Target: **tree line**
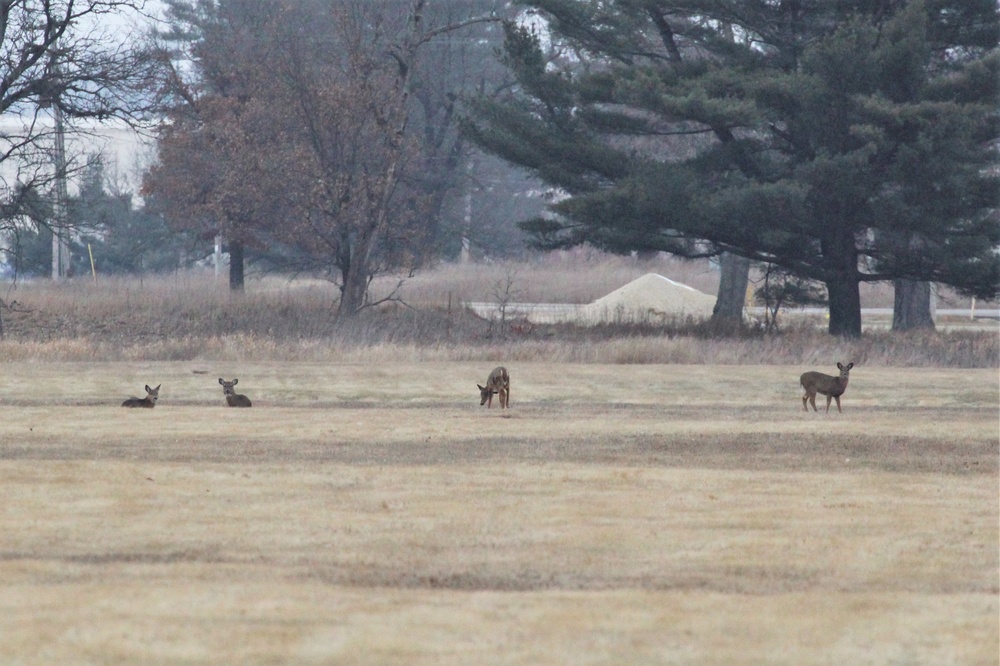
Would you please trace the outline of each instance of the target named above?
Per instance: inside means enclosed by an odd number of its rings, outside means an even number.
[[[458,254],[463,236],[490,237],[489,214],[516,209],[491,204],[471,213],[472,196],[512,201],[533,182],[544,184],[552,203],[542,212],[517,209],[521,227],[535,249],[589,245],[619,253],[664,251],[687,257],[719,257],[722,273],[716,318],[740,318],[751,262],[758,263],[786,297],[825,291],[832,334],[857,337],[861,333],[860,284],[890,280],[897,290],[896,328],[927,324],[930,281],[950,285],[963,294],[994,299],[1000,287],[997,145],[1000,17],[992,0],[689,0],[521,0],[517,2],[404,0],[166,0],[165,24],[142,49],[100,49],[101,39],[71,43],[119,76],[104,81],[70,77],[66,45],[25,21],[21,41],[3,39],[5,55],[43,53],[19,96],[0,90],[9,107],[64,105],[68,117],[118,117],[157,122],[157,159],[142,181],[146,215],[196,239],[222,234],[229,246],[231,287],[242,289],[244,257],[286,270],[325,274],[340,287],[339,313],[349,317],[370,304],[368,286],[378,274],[411,272],[440,257]],[[21,219],[41,186],[9,189],[2,220]],[[132,4],[122,0],[73,5],[98,14]],[[474,167],[495,158],[490,187],[475,183]],[[31,11],[31,0],[0,0],[0,7]],[[0,155],[26,157],[45,137]],[[49,32],[68,35],[78,16],[49,28]]]

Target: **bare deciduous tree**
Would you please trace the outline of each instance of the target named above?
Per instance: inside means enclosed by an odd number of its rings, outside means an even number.
[[[125,19],[141,11],[143,0],[0,0],[0,140],[0,230],[11,230],[25,214],[22,204],[30,193],[45,193],[56,176],[52,157],[57,129],[51,117],[57,109],[66,123],[61,130],[69,133],[86,131],[73,123],[79,120],[104,121],[113,119],[135,122],[143,121],[150,107],[143,92],[151,70],[150,52],[123,27]],[[120,20],[108,23],[111,16]]]
[[[436,26],[427,25],[425,0],[411,0],[406,15],[399,16],[398,4],[352,0],[318,0],[308,3],[289,0],[270,4],[253,14],[221,14],[210,21],[202,18],[201,45],[193,51],[202,81],[177,86],[176,99],[183,101],[160,137],[160,163],[147,178],[147,190],[169,197],[175,218],[212,217],[230,233],[263,245],[290,249],[296,267],[326,274],[340,286],[339,315],[350,316],[369,305],[368,288],[376,274],[411,269],[420,261],[419,250],[433,226],[428,223],[429,195],[411,179],[421,168],[422,143],[411,125],[414,83],[420,68],[419,49],[436,38],[492,18],[475,17]],[[246,3],[224,3],[231,9]],[[172,70],[175,83],[184,78]]]

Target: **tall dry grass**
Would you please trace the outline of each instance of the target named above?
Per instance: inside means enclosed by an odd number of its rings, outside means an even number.
[[[123,360],[133,361],[214,359],[240,361],[304,361],[336,363],[447,361],[532,361],[629,364],[778,364],[830,366],[841,360],[877,366],[1000,368],[1000,338],[995,331],[962,331],[907,334],[873,331],[854,341],[826,336],[821,322],[800,324],[773,336],[750,330],[722,335],[703,325],[680,322],[583,327],[531,325],[521,321],[505,327],[476,317],[462,303],[493,299],[495,282],[513,273],[516,285],[525,285],[515,300],[582,303],[609,292],[647,272],[661,272],[691,283],[701,268],[666,258],[643,263],[629,258],[565,257],[512,265],[444,266],[421,275],[402,287],[406,305],[382,306],[348,321],[335,321],[336,287],[323,281],[268,278],[249,280],[245,294],[231,294],[225,281],[203,273],[187,273],[143,280],[101,279],[97,284],[84,280],[57,285],[44,281],[22,283],[0,292],[5,338],[0,344],[0,361],[29,360],[78,361]],[[687,278],[667,269],[670,262],[694,271]]]
[[[401,291],[407,302],[423,305],[441,305],[450,299],[461,302],[494,302],[497,284],[512,276],[512,301],[535,303],[559,303],[582,304],[589,303],[648,273],[657,273],[711,295],[717,292],[720,277],[717,268],[710,260],[686,260],[664,254],[648,258],[611,255],[588,248],[576,248],[571,250],[551,252],[530,261],[484,263],[468,265],[442,264],[407,279]],[[895,295],[890,283],[864,283],[860,286],[862,306],[868,308],[892,308]],[[937,290],[937,303],[940,308],[969,309],[970,300],[940,285]],[[397,285],[398,279],[388,277],[375,281],[375,293],[384,295]],[[763,274],[756,270],[751,273],[751,288],[763,281]],[[997,303],[985,305],[996,308]]]
[[[445,264],[416,275],[403,286],[402,293],[407,302],[437,305],[447,302],[449,297],[458,302],[495,302],[497,286],[511,277],[511,300],[515,302],[584,304],[591,302],[648,273],[658,273],[712,295],[717,291],[719,277],[708,261],[687,261],[663,255],[648,259],[615,256],[585,249],[549,253],[538,260],[523,262],[499,262],[467,265]],[[397,283],[387,278],[376,285],[377,293],[383,293]]]

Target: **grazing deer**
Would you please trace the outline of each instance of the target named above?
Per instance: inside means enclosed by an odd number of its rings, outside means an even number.
[[[144,398],[131,397],[127,399],[122,403],[121,407],[138,408],[154,408],[157,401],[160,385],[155,388],[151,388],[146,384],[145,389],[148,395]]]
[[[235,393],[234,386],[238,383],[238,379],[234,378],[231,382],[227,382],[223,378],[219,378],[219,384],[222,385],[226,402],[229,407],[251,407],[252,405],[250,400],[247,396]]]
[[[815,400],[817,392],[827,396],[826,412],[829,412],[831,399],[835,399],[838,409],[842,414],[840,396],[845,392],[848,385],[849,373],[854,364],[850,363],[845,367],[840,362],[836,364],[841,373],[836,377],[813,371],[802,374],[800,378],[800,383],[805,390],[805,394],[802,399],[804,411],[808,411],[807,403],[811,403],[814,411],[818,411]]]
[[[490,408],[492,401],[492,395],[498,394],[501,409],[509,407],[510,395],[510,384],[509,373],[505,367],[499,366],[492,371],[489,376],[485,387],[477,384],[481,395],[481,406],[485,404]]]

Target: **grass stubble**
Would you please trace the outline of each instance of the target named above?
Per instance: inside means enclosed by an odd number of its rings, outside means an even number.
[[[480,409],[475,388],[493,365],[458,361],[323,363],[194,361],[6,362],[0,382],[0,656],[2,663],[512,663],[516,664],[811,663],[997,664],[1000,558],[997,409],[1000,395],[995,369],[855,367],[841,413],[803,413],[797,377],[807,366],[616,365],[533,362],[511,363],[513,410]],[[254,402],[253,410],[226,410],[216,377],[235,375]],[[116,406],[149,382],[164,383],[156,410],[123,410]]]

